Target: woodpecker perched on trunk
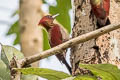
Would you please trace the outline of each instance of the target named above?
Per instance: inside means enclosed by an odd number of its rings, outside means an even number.
[[[106,25],[110,24],[109,17],[108,19],[110,5],[110,0],[90,0],[91,8],[92,12],[95,16],[97,19],[97,23],[99,27],[102,27]]]
[[[64,29],[57,24],[53,23],[54,20],[57,15],[58,17],[58,14],[52,16],[48,15],[43,17],[40,21],[38,25],[42,25],[47,31],[49,35],[49,42],[51,47],[54,47],[60,44],[61,44],[69,39],[69,35],[66,33]],[[66,65],[66,66],[70,73],[71,73],[71,68],[68,63],[67,63],[65,59],[66,55],[66,51],[67,50],[63,51],[62,55],[60,52],[60,54],[56,54],[56,56],[60,62],[61,62]]]

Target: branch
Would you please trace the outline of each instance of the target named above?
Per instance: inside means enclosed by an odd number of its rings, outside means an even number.
[[[21,67],[24,67],[22,66],[27,65],[37,61],[48,57],[54,55],[58,53],[60,53],[67,48],[77,45],[77,44],[85,42],[89,40],[100,36],[104,34],[114,30],[120,28],[120,23],[118,24],[112,24],[104,27],[91,32],[81,35],[75,38],[71,39],[68,41],[66,41],[66,42],[55,47],[50,49],[38,54],[25,58],[21,60],[20,59],[21,65]]]

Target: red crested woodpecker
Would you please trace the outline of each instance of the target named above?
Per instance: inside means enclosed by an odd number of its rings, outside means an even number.
[[[110,24],[109,17],[108,19],[109,14],[110,4],[110,0],[90,0],[90,1],[92,12],[95,16],[97,18],[97,22],[100,27],[102,27],[106,25]]]
[[[40,21],[38,25],[42,25],[47,31],[49,35],[49,42],[51,47],[54,47],[60,44],[61,44],[69,39],[69,36],[62,27],[59,26],[61,25],[56,24],[53,22],[56,16],[58,16],[58,14],[52,16],[50,15],[44,16]],[[65,65],[71,74],[71,68],[65,59],[66,55],[66,50],[61,53],[63,54],[60,53],[56,54],[56,56],[61,63],[62,61],[63,65],[64,63]]]

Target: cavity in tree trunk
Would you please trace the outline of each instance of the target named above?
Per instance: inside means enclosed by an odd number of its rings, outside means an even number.
[[[71,48],[71,60],[72,68],[72,72],[75,72],[78,67],[79,63],[91,64],[106,63],[110,63],[114,64],[118,66],[118,64],[120,65],[119,57],[120,55],[120,45],[119,47],[120,41],[120,32],[119,34],[120,29],[113,31],[109,33],[103,35],[95,39],[90,40],[86,42],[79,44]],[[83,3],[81,2],[86,0],[74,0],[75,12],[75,20],[73,30],[72,36],[73,38],[82,34],[84,34],[92,31],[98,28],[96,24],[96,19],[97,18],[93,17],[91,19],[90,14],[91,9],[90,2],[91,1],[87,0],[82,4]],[[115,23],[120,22],[120,11],[117,9],[120,9],[120,8],[117,3],[113,0],[111,0],[110,5],[110,16],[109,14],[110,21],[112,24]],[[92,20],[93,19],[95,20]]]

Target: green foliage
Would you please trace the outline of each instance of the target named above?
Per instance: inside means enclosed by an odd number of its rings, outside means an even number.
[[[16,56],[17,59],[21,59],[24,58],[23,54],[19,51],[13,47],[5,45],[2,45],[1,55],[0,64],[0,80],[11,80],[10,75],[10,65],[9,67],[10,63],[11,59],[12,61],[13,56]]]
[[[11,61],[14,56],[16,56],[16,59],[20,59],[24,58],[23,53],[22,53],[18,50],[15,48],[11,46],[6,45],[2,45],[2,52],[3,50],[2,54],[3,52],[6,56],[9,62]],[[3,58],[5,58],[4,56]],[[2,57],[2,56],[1,55],[1,57]]]
[[[7,57],[3,48],[2,46],[1,55],[1,59],[6,65],[8,69],[10,68],[9,65],[9,61]]]
[[[87,75],[80,75],[73,77],[65,73],[61,72],[60,72],[53,70],[42,68],[29,68],[17,69],[17,70],[22,72],[24,74],[32,74],[37,75],[41,77],[45,78],[49,80],[62,80],[60,79],[67,80],[98,80],[98,78],[104,80],[119,80],[120,78],[120,71],[116,66],[109,64],[92,64],[88,65],[84,64],[80,64],[80,67],[88,69],[94,74],[93,76]]]
[[[41,77],[45,78],[49,80],[60,80],[71,76],[63,72],[53,70],[49,69],[41,68],[23,68],[21,69],[16,69],[21,72],[22,72],[22,73],[27,75],[30,74],[37,75]]]
[[[18,20],[13,24],[12,24],[8,32],[7,31],[7,35],[16,34],[16,39],[15,39],[13,44],[15,45],[20,43],[20,33],[19,24]]]
[[[1,56],[1,60],[5,63],[8,68],[9,68],[9,67],[10,62],[15,55],[16,59],[20,59],[24,58],[23,53],[22,53],[15,48],[10,46],[4,45],[2,45]]]
[[[69,77],[67,78],[62,80],[119,80],[120,78],[120,70],[117,68],[118,67],[111,64],[80,64],[81,69],[82,68],[89,69],[93,74],[93,76],[87,75],[79,75],[75,77]]]
[[[0,62],[0,80],[11,80],[10,73],[10,71],[6,65],[1,59]]]
[[[85,64],[80,64],[81,69],[82,68],[89,69],[93,74],[93,76],[87,75],[80,75],[72,77],[72,76],[66,73],[62,72],[49,69],[41,68],[29,68],[15,69],[23,73],[24,74],[26,75],[22,75],[22,80],[35,80],[37,79],[37,75],[38,76],[45,78],[49,80],[62,80],[60,79],[67,80],[98,80],[98,78],[102,79],[103,80],[119,80],[120,78],[120,71],[116,66],[109,64],[87,64],[89,65]],[[5,45],[2,45],[1,59],[0,62],[0,80],[10,80],[10,70],[9,65],[11,60],[14,56],[18,59],[20,59],[24,58],[23,54],[19,51],[13,47]]]
[[[38,80],[38,76],[29,74],[30,75],[22,75],[22,79],[20,80]]]
[[[61,80],[73,80],[77,77],[73,76],[75,77],[71,76],[73,77],[68,77],[64,79]]]
[[[50,46],[48,38],[48,34],[46,30],[46,29],[43,28],[42,30],[43,32],[43,50],[51,49],[50,48]]]
[[[98,79],[93,76],[83,75],[82,76],[78,76],[72,80],[96,80]]]
[[[88,70],[92,71],[92,73],[97,77],[95,78],[99,77],[103,79],[101,80],[119,80],[120,78],[120,70],[117,68],[118,67],[111,64],[92,64],[90,65],[80,64],[80,67],[90,69]]]
[[[2,45],[1,55],[0,66],[0,80],[10,80],[10,66],[9,68],[10,62],[15,55],[16,59],[19,59],[17,60],[24,58],[23,53],[20,52],[20,51],[13,47],[5,45]],[[38,77],[34,75],[22,75],[22,80],[37,80]]]
[[[50,6],[49,9],[50,14],[54,14],[53,15],[58,13],[61,14],[57,17],[56,18],[59,23],[62,24],[69,33],[71,32],[71,24],[70,20],[69,11],[72,7],[71,6],[71,0],[56,0],[57,2],[57,6]]]
[[[41,0],[44,2],[42,3],[46,3],[46,1],[45,0]]]
[[[17,10],[12,14],[12,18],[13,17],[19,14],[19,10]]]
[[[96,77],[87,75],[77,75],[79,76],[69,77],[62,80],[98,80]]]

